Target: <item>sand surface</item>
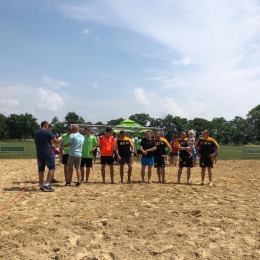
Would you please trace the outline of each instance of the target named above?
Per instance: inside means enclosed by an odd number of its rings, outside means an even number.
[[[140,184],[140,167],[139,163],[134,163],[132,184],[100,184],[100,164],[95,164],[91,173],[89,184],[84,184],[80,187],[65,187],[63,181],[63,167],[58,165],[55,176],[60,182],[53,185],[55,192],[49,193],[40,191],[36,181],[27,190],[19,195],[19,192],[37,176],[37,169],[36,160],[0,160],[0,208],[10,201],[15,198],[0,214],[1,223],[0,228],[0,259],[34,259],[73,259],[78,260],[127,259],[260,259],[260,190],[259,177],[260,161],[256,160],[236,161],[219,161],[213,171],[213,187],[196,185],[200,182],[200,167],[192,168],[192,179],[193,185],[185,185],[186,175],[184,171],[182,178],[183,184],[176,185],[177,167],[166,166],[167,184]],[[119,182],[119,167],[115,165],[115,180]],[[157,180],[156,173],[153,169],[153,181]],[[107,167],[107,180],[109,180],[109,172]]]

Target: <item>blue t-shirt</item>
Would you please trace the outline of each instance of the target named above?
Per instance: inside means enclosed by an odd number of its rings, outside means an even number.
[[[55,138],[55,136],[51,131],[42,129],[39,129],[35,134],[35,141],[37,153],[37,155],[46,155],[53,154],[51,140]]]
[[[71,143],[69,154],[71,156],[81,157],[82,155],[82,149],[84,141],[84,137],[83,135],[79,133],[74,133],[76,134],[71,134],[69,138],[69,143]]]

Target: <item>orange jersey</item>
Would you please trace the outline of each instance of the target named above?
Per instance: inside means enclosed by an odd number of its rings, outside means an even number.
[[[115,138],[113,136],[107,137],[105,135],[101,135],[103,136],[100,136],[99,141],[98,143],[100,148],[100,152],[101,156],[113,156],[115,144]]]

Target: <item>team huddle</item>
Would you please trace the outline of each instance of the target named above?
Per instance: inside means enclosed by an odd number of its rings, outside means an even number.
[[[115,157],[120,169],[120,181],[124,184],[124,165],[126,164],[128,168],[127,177],[127,182],[131,183],[132,168],[134,152],[136,147],[137,153],[137,162],[141,158],[141,182],[145,182],[146,168],[147,170],[147,182],[151,184],[152,171],[152,167],[157,168],[158,182],[162,183],[166,183],[165,176],[165,160],[170,154],[170,165],[177,165],[177,155],[179,159],[178,177],[177,183],[180,183],[183,168],[187,168],[187,184],[191,184],[190,178],[191,174],[191,169],[196,163],[196,157],[200,158],[199,162],[201,169],[201,181],[200,185],[204,185],[205,175],[206,168],[208,171],[209,181],[209,185],[212,186],[212,168],[219,149],[219,145],[213,138],[209,137],[209,130],[204,130],[201,138],[196,143],[193,130],[188,132],[188,139],[185,131],[181,132],[179,137],[175,136],[170,144],[162,135],[161,131],[157,131],[153,137],[152,132],[148,130],[142,140],[137,140],[137,144],[135,148],[132,139],[128,137],[125,131],[121,130],[117,138],[113,137],[113,129],[109,127],[106,128],[105,134],[100,136],[98,140],[91,133],[91,128],[87,126],[84,130],[86,134],[82,135],[79,131],[79,126],[73,125],[67,129],[67,133],[63,134],[58,140],[48,128],[49,125],[47,121],[43,121],[40,128],[35,135],[35,141],[37,156],[40,190],[43,191],[54,191],[50,184],[51,182],[55,182],[54,176],[55,166],[55,159],[51,144],[60,144],[60,148],[64,170],[65,186],[72,186],[73,168],[75,169],[77,176],[77,181],[76,186],[79,187],[83,181],[88,182],[91,168],[93,163],[93,157],[99,146],[100,152],[100,156],[102,183],[106,183],[106,165],[109,166],[111,184],[115,184],[114,177],[114,167]],[[44,182],[44,175],[45,165],[49,170],[47,175],[46,182]]]

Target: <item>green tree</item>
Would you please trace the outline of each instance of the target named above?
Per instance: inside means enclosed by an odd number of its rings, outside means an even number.
[[[212,129],[210,130],[211,136],[215,138],[217,142],[220,142],[221,139],[224,138],[227,140],[227,137],[231,136],[230,135],[230,123],[224,118],[222,117],[218,118],[216,117],[212,119],[211,124]],[[225,136],[226,136],[227,136],[226,139]]]
[[[6,123],[7,117],[2,114],[0,114],[0,140],[3,140],[7,138],[7,127]]]
[[[22,123],[21,116],[16,114],[12,114],[7,117],[6,122],[7,128],[8,138],[12,140],[13,139],[17,139],[21,140],[22,138],[23,133],[21,123]]]
[[[24,140],[30,138],[34,137],[34,133],[36,132],[39,127],[37,120],[32,114],[29,114],[25,113],[27,114],[22,114],[18,117],[20,117],[20,125],[21,129],[22,137]]]
[[[163,119],[159,118],[150,118],[150,122],[149,127],[154,127],[163,128],[164,127],[163,124]]]
[[[163,123],[167,126],[173,128],[171,129],[173,133],[177,133],[178,134],[182,131],[188,131],[189,129],[189,123],[187,119],[186,118],[182,118],[177,116],[171,118],[169,115],[164,118]],[[168,121],[170,122],[167,122]]]
[[[56,116],[52,119],[51,124],[53,125],[53,129],[52,131],[56,134],[65,133],[66,131],[65,132],[65,127],[64,123],[59,121],[59,120]]]
[[[193,129],[194,130],[196,134],[196,138],[199,138],[201,136],[203,131],[206,130],[210,130],[211,128],[211,122],[205,119],[201,118],[194,118],[193,120],[189,120],[188,125],[189,123],[189,129]]]
[[[247,115],[247,119],[249,124],[250,129],[252,129],[252,133],[254,136],[254,141],[260,141],[260,105],[257,105],[257,106],[250,110]]]
[[[99,121],[94,124],[96,125],[105,125],[100,121]]]
[[[151,119],[149,115],[144,113],[139,113],[141,114],[135,114],[130,116],[129,119],[134,121],[139,124],[145,126],[149,126]]]
[[[72,124],[84,124],[85,122],[84,118],[78,115],[74,112],[68,112],[68,113],[65,117],[65,121],[63,122],[65,126],[66,129],[68,125],[69,127]]]
[[[168,140],[170,140],[172,135],[177,134],[176,124],[176,120],[173,119],[175,118],[171,115],[170,114],[166,115],[162,120],[161,123],[164,130],[164,137]]]
[[[237,116],[232,120],[230,122],[230,128],[231,132],[232,140],[234,143],[234,145],[236,145],[240,142],[244,144],[247,144],[250,139],[251,135],[251,131],[250,126],[248,120],[238,116]]]
[[[113,126],[117,126],[119,124],[123,121],[125,120],[121,117],[120,118],[107,121],[107,125]]]

